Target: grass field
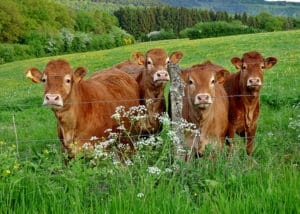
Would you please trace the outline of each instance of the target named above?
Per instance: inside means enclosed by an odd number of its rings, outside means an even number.
[[[0,213],[208,213],[300,213],[300,175],[299,171],[300,155],[300,30],[296,31],[278,32],[195,40],[169,40],[136,44],[109,50],[28,60],[5,64],[0,67]],[[124,166],[108,160],[101,161],[96,167],[92,167],[86,159],[74,160],[67,168],[62,162],[62,157],[56,133],[56,119],[50,110],[41,106],[42,100],[42,85],[33,84],[23,76],[25,69],[32,66],[43,69],[49,60],[55,58],[65,58],[70,62],[74,69],[80,66],[87,66],[90,75],[94,71],[109,67],[130,57],[131,53],[137,51],[143,52],[154,47],[164,48],[170,53],[179,49],[185,54],[179,66],[183,68],[208,60],[224,66],[231,71],[236,71],[230,62],[231,58],[252,50],[257,50],[267,57],[274,56],[279,59],[274,68],[265,71],[263,91],[261,97],[261,109],[253,157],[248,158],[245,153],[245,147],[241,141],[234,155],[228,160],[223,153],[214,161],[204,158],[187,163],[172,163],[172,143],[167,136],[167,129],[162,133],[163,145],[155,149],[147,148],[134,158],[132,165]]]

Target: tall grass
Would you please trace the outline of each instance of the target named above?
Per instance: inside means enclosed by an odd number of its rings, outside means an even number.
[[[167,129],[163,133],[164,144],[155,149],[146,148],[134,157],[132,165],[116,164],[109,160],[101,161],[95,166],[85,159],[74,159],[68,167],[63,164],[60,146],[56,134],[56,121],[50,109],[41,107],[42,97],[42,86],[30,83],[24,76],[25,69],[32,66],[43,69],[49,60],[58,57],[33,59],[0,65],[0,213],[207,213],[299,213],[300,187],[299,171],[300,149],[300,86],[299,82],[300,54],[300,31],[290,31],[195,40],[169,40],[136,44],[111,50],[59,56],[68,60],[74,68],[84,65],[92,72],[111,66],[128,58],[132,52],[139,51],[143,52],[154,47],[165,48],[169,53],[180,49],[185,55],[180,65],[183,68],[208,60],[212,61],[234,71],[229,59],[251,50],[257,50],[265,56],[274,56],[278,58],[278,63],[273,69],[265,71],[265,81],[261,97],[261,109],[253,157],[249,158],[245,153],[245,147],[240,139],[235,153],[229,158],[222,154],[213,161],[207,157],[187,163],[180,162],[174,163],[172,159],[172,143],[167,136]]]

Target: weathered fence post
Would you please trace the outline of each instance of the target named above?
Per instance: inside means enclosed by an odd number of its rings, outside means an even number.
[[[174,138],[174,156],[175,160],[181,159],[185,159],[187,153],[185,149],[184,142],[184,131],[182,125],[181,127],[182,119],[182,101],[184,93],[184,84],[181,78],[180,73],[181,72],[179,67],[178,64],[174,64],[170,63],[168,67],[168,70],[170,77],[171,84],[170,89],[170,102],[172,102],[168,105],[171,107],[171,128],[174,135],[173,140]]]

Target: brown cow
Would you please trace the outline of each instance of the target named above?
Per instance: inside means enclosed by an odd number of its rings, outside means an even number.
[[[157,117],[159,115],[166,111],[164,92],[165,87],[167,82],[170,78],[167,70],[168,64],[171,62],[175,64],[179,62],[183,56],[183,53],[179,51],[173,52],[169,57],[165,50],[157,48],[147,51],[145,56],[139,52],[134,53],[133,56],[139,65],[143,65],[144,68],[137,80],[139,84],[140,90],[141,105],[145,105],[147,109],[148,118],[144,121],[140,121],[140,126],[143,134],[154,133],[158,131],[160,127],[159,121]]]
[[[26,76],[36,83],[44,82],[44,98],[43,105],[51,108],[57,118],[58,130],[58,136],[62,143],[62,151],[68,154],[69,158],[74,157],[81,149],[85,142],[92,146],[95,142],[91,139],[106,137],[105,131],[108,129],[116,130],[118,124],[111,117],[115,112],[116,107],[121,105],[127,108],[139,105],[139,90],[138,85],[134,79],[128,74],[112,69],[108,72],[104,72],[96,77],[85,80],[83,79],[87,72],[86,68],[80,67],[73,71],[69,63],[62,59],[50,61],[43,72],[33,67],[29,68],[26,72]],[[124,126],[128,126],[127,122]]]
[[[246,149],[248,155],[251,155],[253,151],[254,138],[256,133],[257,124],[260,108],[259,96],[263,81],[263,71],[272,67],[277,63],[277,59],[273,57],[264,58],[261,54],[255,51],[244,53],[242,59],[235,57],[231,59],[232,64],[240,71],[230,75],[226,80],[224,84],[225,89],[229,97],[229,120],[228,137],[231,138],[226,142],[231,146],[230,139],[232,139],[234,145],[235,143],[233,139],[236,132],[240,137],[245,137],[245,142],[247,142]]]
[[[138,63],[136,58],[134,57],[137,57],[134,53],[133,56],[135,59],[135,61],[133,61],[129,60],[129,59],[122,62],[114,66],[114,68],[118,69],[129,74],[133,77],[138,81],[139,77],[140,79],[141,74],[144,69],[144,65],[142,65]]]
[[[196,156],[202,156],[206,145],[212,143],[216,143],[219,152],[223,146],[228,126],[228,100],[223,84],[226,76],[229,75],[229,71],[228,71],[222,67],[208,61],[201,64],[195,65],[182,71],[181,75],[185,83],[182,116],[187,122],[195,124],[200,135],[191,132],[187,132],[185,138],[185,144],[194,151]]]

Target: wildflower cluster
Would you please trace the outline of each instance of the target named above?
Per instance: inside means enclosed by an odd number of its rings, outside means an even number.
[[[10,144],[3,142],[5,141],[0,141],[0,178],[3,177],[9,176],[13,174],[18,171],[21,167],[21,165],[19,161],[16,145],[14,144]]]
[[[163,141],[161,137],[160,136],[156,136],[152,135],[150,137],[146,138],[142,138],[134,144],[136,145],[138,150],[142,150],[143,149],[156,147],[157,149],[157,147],[162,145],[163,143]]]
[[[300,133],[300,114],[295,118],[289,118],[290,121],[288,127],[291,129],[295,130],[297,133]],[[300,134],[298,136],[299,141],[300,139]]]

